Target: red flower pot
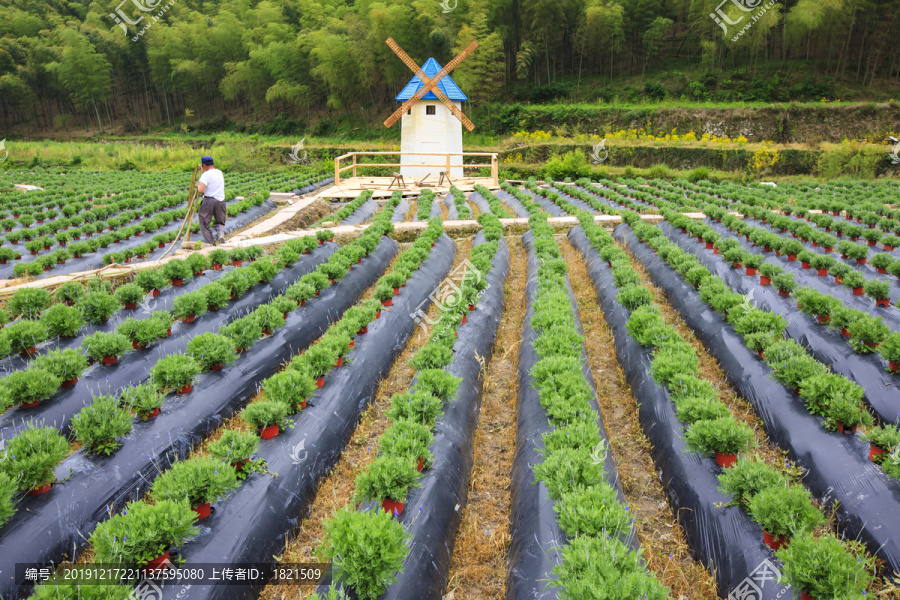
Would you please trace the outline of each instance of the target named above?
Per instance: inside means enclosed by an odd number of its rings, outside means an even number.
[[[892,251],[895,249],[893,245],[888,244],[884,244],[884,250],[887,251]]]
[[[133,340],[132,345],[133,349],[137,350],[141,349],[146,348],[147,344],[143,343],[143,344]]]
[[[118,356],[114,355],[107,355],[102,358],[102,363],[105,365],[110,365],[114,364],[118,362]]]
[[[843,284],[845,278],[836,276],[835,279],[835,283],[838,284]]]
[[[224,368],[224,364],[222,363],[218,363],[214,364],[210,367],[210,371],[220,371]]]
[[[720,255],[720,252],[718,248],[714,248],[714,255]],[[655,249],[654,252],[656,253]]]
[[[753,276],[757,275],[757,270],[756,268],[748,267],[746,270],[746,275],[749,276]]]
[[[876,272],[880,274],[887,274],[887,269],[883,268],[880,268],[876,267]]]
[[[467,323],[467,315],[464,314],[462,320],[461,319],[461,324],[463,324]]]
[[[787,297],[791,296],[790,295],[790,292],[786,290],[779,290],[778,292],[780,296]]]
[[[324,240],[318,240],[318,245],[322,245],[324,244]]]
[[[468,309],[470,312],[475,310],[475,305],[471,304],[469,304],[469,308]]]
[[[827,325],[831,320],[831,315],[825,315],[821,314],[816,316],[819,324],[823,325]]]
[[[868,240],[870,241],[867,241],[868,246],[872,247],[876,245],[876,242],[874,241]]]
[[[164,248],[165,244],[163,243],[159,243],[158,246],[159,249]]]
[[[393,295],[395,296],[399,295],[400,291],[400,289],[399,287],[395,287],[394,289],[393,287]]]
[[[761,276],[760,277],[760,284],[763,286],[767,286],[771,284],[771,280],[769,277]]]
[[[302,300],[301,299],[299,307],[300,306],[305,306],[306,304],[306,300]]]
[[[190,383],[182,387],[177,390],[177,393],[183,395],[191,392],[193,388],[192,383]]]
[[[71,379],[63,381],[61,385],[63,387],[71,387],[75,385],[78,381],[78,377],[76,377]]]
[[[791,262],[792,262],[796,261],[797,257],[797,255],[795,254],[788,254],[788,261]]]
[[[357,331],[357,335],[362,335],[367,333],[368,332],[368,328],[367,326]]]
[[[385,307],[391,307],[392,305],[392,299],[387,299],[389,300],[383,300],[382,302],[382,306]]]
[[[167,330],[166,337],[170,337],[172,333],[171,332],[171,328],[170,328]]]
[[[727,468],[732,466],[736,463],[737,455],[735,454],[731,454],[715,452],[715,458],[716,462],[720,467]]]
[[[395,514],[399,516],[403,513],[405,503],[397,501],[390,499],[384,499],[382,502],[382,508],[391,515]]]
[[[136,309],[138,306],[138,304],[136,303],[125,303],[124,306],[125,309]]]
[[[240,260],[235,260],[231,262],[234,267],[241,267],[242,265],[242,261]]]
[[[859,265],[865,265],[867,262],[867,258],[858,258],[860,259],[856,259],[856,263]]]
[[[237,462],[232,463],[232,467],[238,472],[244,471],[242,470],[248,461],[249,463],[249,459],[244,459],[244,460]]]
[[[168,549],[166,552],[155,558],[149,561],[142,567],[146,570],[156,570],[161,569],[164,564],[168,562],[170,555]]]
[[[876,300],[876,306],[879,307],[890,307],[890,299],[878,299],[880,300]]]
[[[146,415],[146,419],[154,418],[160,414],[160,408],[158,407]]]
[[[32,408],[38,406],[40,403],[40,401],[34,401],[32,402],[25,403],[21,403],[18,405],[22,408]]]
[[[900,363],[892,361],[889,361],[888,370],[895,374],[900,373]]]
[[[737,264],[733,264],[733,268],[735,269],[739,269],[743,268],[743,265],[739,263],[735,263]]]
[[[790,538],[786,536],[777,536],[763,530],[763,540],[765,545],[774,550],[778,550],[787,547],[790,541]]]
[[[207,503],[202,503],[192,507],[194,511],[197,515],[199,519],[203,519],[209,517],[211,513],[211,505],[208,501]]]
[[[179,279],[175,280],[171,280],[172,285],[175,286],[182,286],[183,284],[183,280]]]
[[[823,277],[827,276],[828,274],[828,269],[826,268],[822,268],[824,269],[818,269],[817,272],[818,276]]]
[[[811,242],[811,244],[813,247],[817,247],[820,245],[816,242],[815,241]]]
[[[832,253],[833,251],[833,247],[823,247],[825,253]]]
[[[276,437],[280,432],[279,425],[275,424],[265,427],[260,427],[259,429],[260,435],[262,439],[270,439]]]
[[[27,492],[27,495],[32,496],[40,495],[50,491],[52,484],[49,482],[43,485],[32,489]]]
[[[300,410],[304,410],[306,409],[308,404],[306,399],[300,402]]]
[[[708,249],[714,249],[714,243],[712,242],[706,242],[706,244],[705,248]]]
[[[870,443],[869,459],[874,462],[876,456],[887,453],[887,451],[874,445]]]
[[[337,368],[343,366],[343,356],[339,356],[337,361],[333,368]]]
[[[262,334],[266,336],[271,336],[272,334],[272,332],[270,330],[266,329],[262,329]]]
[[[801,265],[803,269],[811,269],[811,264],[808,262],[801,262]]]
[[[846,434],[851,435],[857,432],[857,426],[847,427],[841,423],[837,423],[838,432],[842,434]]]
[[[420,457],[418,459],[417,471],[421,472],[423,469],[423,459],[424,458]]]
[[[763,350],[759,350],[758,352],[757,350],[758,357],[763,360],[764,360],[765,356],[764,357],[764,352]]]
[[[324,376],[317,378],[317,386],[318,388],[322,388],[324,386],[325,382],[325,378]]]
[[[856,287],[858,288],[853,288],[853,294],[856,296],[860,296],[864,295],[864,288],[862,287]]]
[[[851,337],[851,333],[849,331],[845,326],[841,331],[842,336],[846,338],[850,338]]]
[[[182,319],[180,320],[184,323],[193,323],[196,319],[196,315],[191,315]]]
[[[315,296],[319,296],[321,290],[316,290],[315,292]]]

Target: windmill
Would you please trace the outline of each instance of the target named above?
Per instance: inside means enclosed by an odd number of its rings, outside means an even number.
[[[386,43],[410,69],[414,74],[413,78],[395,99],[404,103],[383,123],[388,129],[401,118],[401,174],[405,177],[424,178],[432,174],[436,177],[441,171],[441,167],[427,166],[438,164],[441,158],[419,153],[444,153],[452,155],[446,163],[462,164],[462,125],[470,132],[475,126],[461,111],[461,102],[469,100],[448,74],[479,46],[474,40],[458,55],[442,68],[432,57],[420,67],[391,37]],[[448,177],[463,178],[463,167],[444,168]]]

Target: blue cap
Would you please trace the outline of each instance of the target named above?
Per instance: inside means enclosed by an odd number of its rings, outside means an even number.
[[[213,158],[209,156],[203,156],[201,160],[202,164],[207,165],[213,165],[214,163]]]

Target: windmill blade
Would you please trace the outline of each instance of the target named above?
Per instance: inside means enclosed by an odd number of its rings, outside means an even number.
[[[421,68],[392,38],[388,38],[386,43],[422,82],[424,87],[428,87],[432,80]],[[452,114],[461,121],[468,131],[472,131],[475,126],[465,115],[443,92],[440,88],[435,85],[430,88],[442,103],[449,109]]]
[[[454,69],[478,47],[478,43],[473,40],[460,54],[448,63],[426,85],[423,80],[423,86],[408,100],[401,105],[383,124],[389,128],[395,123],[416,103],[430,91],[436,87],[437,83],[447,75]]]

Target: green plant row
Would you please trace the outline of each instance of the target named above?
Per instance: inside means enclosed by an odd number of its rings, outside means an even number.
[[[409,362],[417,371],[415,389],[392,397],[388,417],[391,424],[378,440],[378,457],[356,477],[354,502],[391,500],[403,503],[412,487],[416,487],[423,471],[431,466],[433,456],[430,450],[435,424],[447,402],[457,394],[460,380],[444,370],[452,361],[457,329],[471,306],[476,305],[483,290],[502,236],[502,228],[496,216],[486,213],[479,217],[487,242],[475,248],[469,256],[474,269],[466,273],[454,301],[441,304],[428,341]],[[333,562],[342,582],[348,584],[360,598],[377,598],[396,578],[409,551],[402,526],[387,525],[382,510],[358,512],[351,506],[345,506],[324,522],[326,537],[321,549],[323,556]],[[372,552],[372,543],[378,544],[378,552]],[[386,529],[392,535],[383,535]]]
[[[506,209],[501,201],[489,190],[483,186],[479,185],[475,185],[474,190],[486,200],[489,206],[491,213],[500,218],[513,218],[513,215]]]
[[[349,217],[373,196],[373,190],[364,190],[358,197],[333,214],[324,217],[315,223],[312,227],[321,227],[322,223],[327,222],[332,222],[336,225],[341,223],[345,219]]]
[[[863,404],[864,391],[860,386],[833,372],[809,355],[805,349],[793,340],[784,340],[783,333],[786,323],[782,317],[752,306],[743,295],[732,292],[722,281],[699,263],[698,259],[665,238],[658,228],[644,224],[634,224],[633,228],[637,236],[648,245],[679,274],[687,279],[687,273],[701,274],[695,276],[701,299],[717,312],[725,316],[750,349],[760,353],[770,368],[774,379],[799,394],[810,413],[824,418],[823,426],[832,430],[871,425],[874,420]],[[893,457],[881,464],[888,475],[895,477],[900,474],[887,465],[893,463]]]
[[[583,336],[578,332],[566,282],[567,268],[554,238],[554,232],[539,204],[528,198],[522,201],[531,214],[530,222],[538,268],[537,287],[530,324],[537,334],[534,345],[538,359],[529,373],[533,387],[539,390],[539,397],[553,430],[543,436],[542,461],[533,466],[534,477],[546,485],[561,528],[569,541],[562,549],[562,562],[554,568],[555,579],[548,582],[550,586],[559,587],[564,595],[589,598],[621,597],[624,589],[633,598],[666,598],[669,590],[647,571],[639,552],[630,551],[621,541],[633,527],[633,520],[627,506],[618,502],[616,491],[607,481],[603,467],[605,455],[609,450],[600,435],[591,402],[594,393],[582,372]]]
[[[431,218],[432,206],[435,196],[434,191],[430,189],[424,189],[418,199],[417,219],[418,221],[427,221]]]
[[[468,220],[472,218],[472,212],[468,205],[465,194],[454,185],[451,185],[450,192],[453,196],[454,205],[456,208],[459,220]]]

